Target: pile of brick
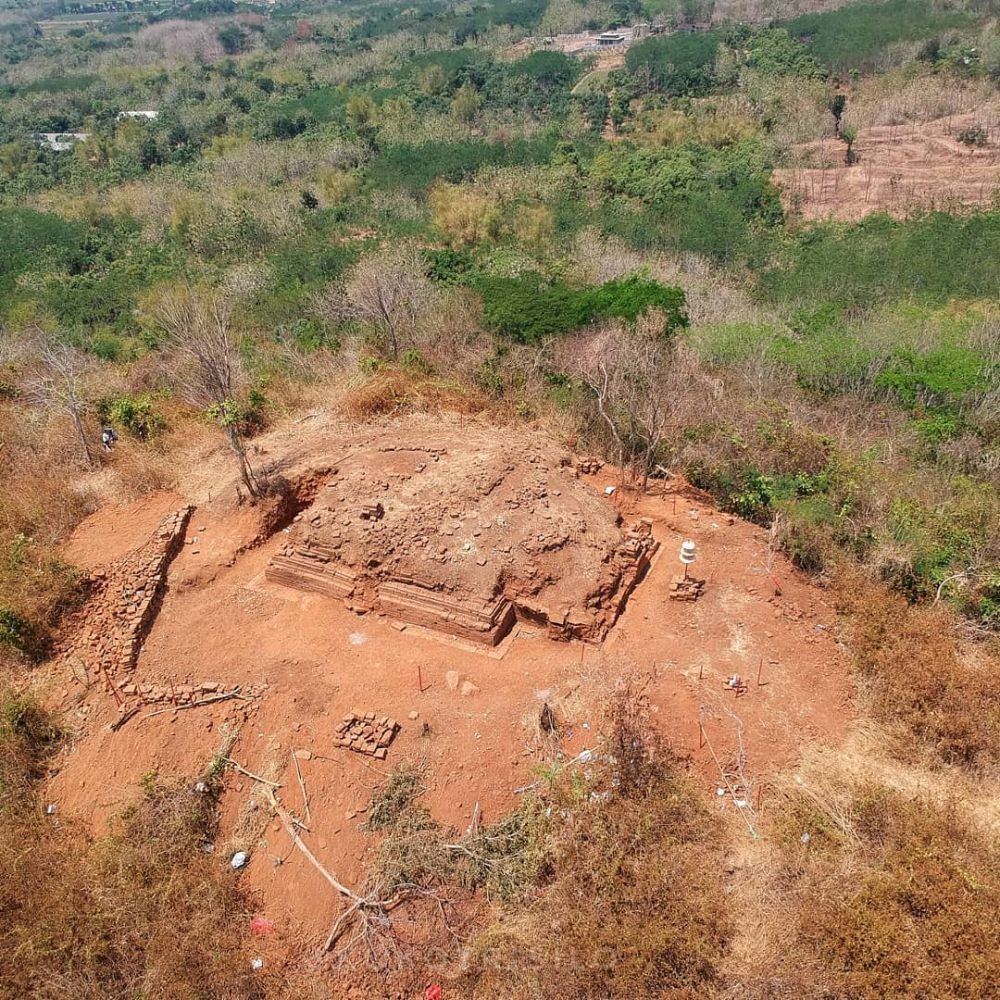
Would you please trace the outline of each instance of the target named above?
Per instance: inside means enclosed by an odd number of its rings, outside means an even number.
[[[168,566],[183,544],[183,535],[193,508],[185,507],[166,516],[147,542],[107,568],[91,574],[91,596],[85,605],[73,618],[67,631],[71,638],[63,650],[63,655],[80,681],[89,684],[102,679],[108,686],[126,684],[131,678],[143,641],[154,621]]]
[[[575,467],[580,474],[588,475],[597,474],[603,467],[604,463],[600,460],[594,457],[584,457],[577,460]]]
[[[377,717],[374,712],[362,713],[353,712],[345,715],[337,730],[335,745],[358,753],[370,755],[380,760],[386,759],[388,748],[401,728],[392,717]]]
[[[674,576],[671,582],[669,590],[669,597],[673,600],[693,602],[700,598],[704,591],[706,581],[692,577]]]

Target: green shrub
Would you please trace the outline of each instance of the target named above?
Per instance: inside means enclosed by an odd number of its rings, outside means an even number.
[[[547,281],[543,275],[533,272],[513,277],[480,275],[472,279],[472,287],[482,296],[486,323],[491,330],[522,343],[538,343],[548,337],[565,333],[601,318],[621,318],[632,322],[650,309],[658,309],[665,314],[664,334],[668,334],[688,323],[683,291],[636,275],[608,282],[600,286],[575,289],[560,281]]]
[[[141,440],[146,440],[166,427],[165,419],[155,409],[155,398],[152,394],[126,395],[106,398],[98,402],[97,408],[100,419],[121,428],[127,433]]]
[[[969,25],[972,19],[966,13],[934,3],[930,0],[889,0],[879,3],[852,3],[837,10],[802,15],[784,24],[792,38],[803,41],[817,60],[835,71],[842,73],[852,69],[865,70],[873,67],[877,59],[892,45],[898,42],[923,40],[943,31]]]
[[[626,57],[626,67],[633,76],[641,70],[648,73],[655,87],[668,96],[705,94],[714,84],[714,69],[720,43],[720,36],[714,32],[675,34],[648,38],[629,48]]]

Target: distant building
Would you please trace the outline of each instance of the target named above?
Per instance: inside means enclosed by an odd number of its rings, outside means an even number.
[[[627,39],[626,34],[616,31],[607,31],[597,36],[596,43],[599,48],[607,48],[624,45]]]
[[[155,120],[158,116],[159,112],[150,110],[134,110],[130,111],[122,111],[118,113],[117,120],[132,119],[136,119]]]
[[[76,132],[66,133],[35,133],[32,137],[39,145],[54,151],[65,151],[70,149],[78,142],[87,141],[90,137],[90,133]]]

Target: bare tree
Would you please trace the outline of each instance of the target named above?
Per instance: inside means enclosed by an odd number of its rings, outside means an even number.
[[[617,453],[617,463],[624,472],[641,481],[645,490],[669,416],[669,401],[667,379],[670,366],[670,345],[662,336],[662,318],[651,317],[633,328],[613,324],[597,328],[567,342],[560,354],[559,361],[564,371],[584,385],[591,393],[602,421],[609,432]]]
[[[93,469],[98,465],[84,426],[84,418],[88,405],[88,382],[96,367],[93,359],[64,343],[42,346],[35,363],[29,370],[22,384],[23,397],[33,405],[46,410],[59,410],[70,417],[77,435],[81,453],[88,468]]]
[[[260,487],[249,461],[241,428],[241,400],[246,388],[246,377],[237,337],[231,326],[235,296],[222,289],[196,289],[189,285],[180,285],[170,289],[159,297],[152,311],[155,320],[167,334],[180,362],[177,381],[189,402],[208,411],[224,430],[236,461],[241,482],[251,497],[260,496]]]
[[[376,328],[384,339],[389,353],[393,359],[398,359],[402,337],[412,330],[418,318],[432,306],[436,298],[433,286],[427,274],[427,267],[417,248],[404,244],[387,248],[358,262],[351,270],[343,287],[327,292],[317,304],[320,311],[340,320],[353,320]]]

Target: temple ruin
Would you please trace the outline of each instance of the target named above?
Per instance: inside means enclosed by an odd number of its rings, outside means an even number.
[[[657,546],[647,521],[626,528],[612,502],[583,480],[569,453],[553,457],[550,440],[525,431],[476,425],[421,433],[412,444],[390,431],[354,441],[335,460],[315,500],[294,518],[286,542],[271,559],[265,576],[272,582],[341,599],[354,611],[381,613],[403,624],[421,626],[485,646],[497,645],[519,620],[529,622],[555,637],[601,641],[622,610],[629,594],[642,577]]]

